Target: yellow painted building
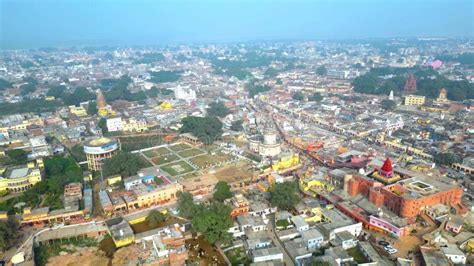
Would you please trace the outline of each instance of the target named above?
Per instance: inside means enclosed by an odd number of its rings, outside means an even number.
[[[413,95],[408,95],[405,98],[405,102],[403,103],[407,106],[419,106],[424,104],[425,102],[425,96]]]
[[[115,176],[111,176],[107,178],[107,185],[111,186],[112,185],[116,184],[122,181],[122,179],[121,175],[113,175]]]
[[[160,188],[154,190],[150,190],[147,188],[143,189],[143,187],[137,187],[132,190],[136,196],[136,200],[127,202],[127,208],[130,209],[142,208],[163,203],[163,202],[172,201],[177,199],[177,194],[179,191],[183,191],[183,186],[177,182],[173,184],[169,184],[164,186],[160,186]]]
[[[75,115],[79,117],[83,117],[88,115],[87,112],[87,110],[82,106],[78,106],[72,105],[68,107],[70,113]]]
[[[294,167],[298,165],[299,163],[299,155],[297,154],[290,154],[292,155],[280,157],[280,160],[276,161],[272,164],[272,167],[273,171],[279,171]]]
[[[149,129],[147,124],[145,120],[139,120],[132,118],[129,119],[123,123],[123,131],[127,131],[132,132],[132,131],[139,132],[147,131]]]
[[[330,184],[329,184],[322,180],[318,179],[314,177],[302,177],[299,182],[299,187],[301,191],[314,197],[318,195],[316,194],[322,191],[328,192],[330,192],[335,188]]]
[[[14,193],[26,191],[34,185],[42,180],[42,170],[43,164],[42,160],[34,163],[30,163],[26,166],[9,168],[0,168],[0,191],[9,191]]]
[[[449,111],[447,109],[438,107],[428,106],[422,106],[419,108],[423,111],[437,113],[448,113]]]
[[[164,110],[171,110],[172,108],[172,104],[169,102],[165,101],[163,102],[159,105],[159,109]]]
[[[396,174],[392,174],[394,175],[390,177],[386,177],[380,174],[376,171],[374,171],[371,175],[371,177],[379,181],[383,182],[387,184],[391,184],[401,179],[402,178],[398,175]]]

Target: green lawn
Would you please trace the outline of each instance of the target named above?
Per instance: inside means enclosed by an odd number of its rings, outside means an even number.
[[[160,148],[151,150],[149,150],[142,153],[149,158],[152,158],[165,155],[171,153],[167,148],[163,147]]]
[[[179,160],[178,156],[177,156],[173,154],[169,154],[169,155],[162,156],[151,159],[152,162],[157,165],[161,165],[173,162]]]
[[[178,143],[180,144],[176,144],[168,147],[170,148],[170,149],[176,152],[177,152],[188,149],[193,148],[190,145],[182,143]]]
[[[365,263],[369,262],[367,260],[361,251],[356,247],[355,247],[347,250],[347,252],[350,256],[354,258],[354,260],[358,263]]]
[[[190,150],[185,150],[178,153],[181,156],[186,158],[191,157],[198,155],[205,153],[204,152],[198,149],[188,149]]]
[[[183,161],[179,161],[174,163],[173,163],[160,167],[162,170],[173,176],[181,175],[184,174],[191,172],[194,170],[192,166]]]

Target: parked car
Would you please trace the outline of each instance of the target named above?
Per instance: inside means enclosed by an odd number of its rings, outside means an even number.
[[[384,246],[384,250],[388,253],[390,254],[394,254],[398,252],[398,250],[397,250],[391,246],[389,244],[388,246]]]
[[[387,242],[382,240],[378,242],[379,244],[380,245],[386,247],[384,246],[388,246],[391,245]]]

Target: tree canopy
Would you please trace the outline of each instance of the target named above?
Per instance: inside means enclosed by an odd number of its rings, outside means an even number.
[[[10,158],[11,162],[12,163],[18,165],[27,163],[27,152],[21,149],[15,149],[13,150],[8,150],[6,153],[6,155]]]
[[[161,70],[163,71],[154,72],[150,72],[151,77],[150,80],[152,82],[157,83],[174,82],[178,81],[180,77],[182,72],[180,71],[171,71]]]
[[[368,94],[383,94],[388,95],[392,91],[397,95],[401,94],[404,88],[405,81],[409,74],[414,74],[417,80],[417,89],[416,94],[425,96],[429,98],[435,98],[439,95],[439,91],[444,87],[448,92],[448,99],[456,101],[462,101],[466,99],[474,99],[474,84],[470,83],[466,80],[450,80],[440,74],[431,68],[416,67],[410,68],[397,68],[385,67],[383,68],[373,68],[365,74],[354,79],[353,81],[354,91],[356,92]]]
[[[136,60],[136,63],[141,64],[147,64],[151,63],[158,62],[165,60],[165,58],[163,54],[161,53],[145,53],[147,54],[143,54],[141,59]]]
[[[181,133],[187,133],[189,132],[200,139],[203,143],[208,144],[212,144],[216,140],[221,137],[223,132],[222,127],[222,122],[216,117],[201,117],[189,116],[181,120],[182,126],[180,130]]]
[[[292,99],[299,101],[303,101],[304,99],[304,94],[302,92],[298,91],[294,92],[292,95]]]
[[[52,112],[56,110],[62,104],[58,101],[47,101],[43,99],[32,99],[28,100],[24,100],[18,103],[4,103],[0,104],[0,115],[3,115],[19,113],[26,113],[31,112],[35,113],[48,112]]]
[[[7,81],[8,80],[2,79],[0,77],[0,91],[7,89],[12,87],[13,84],[12,83]]]
[[[252,98],[256,95],[260,93],[261,93],[272,90],[271,89],[271,87],[264,85],[258,85],[251,83],[253,84],[249,84],[247,90],[248,88],[249,96],[250,97]]]
[[[184,217],[189,219],[195,216],[199,209],[199,207],[194,203],[192,194],[188,192],[178,192],[177,199],[178,197],[178,209],[180,216]]]
[[[9,221],[0,221],[0,250],[2,250],[2,252],[6,251],[14,242],[16,237],[18,236],[17,224],[11,219],[7,220]]]
[[[316,73],[319,75],[325,75],[327,74],[327,70],[325,66],[320,66],[316,69]]]
[[[288,210],[293,208],[301,201],[300,195],[298,189],[298,184],[294,182],[285,182],[283,183],[276,183],[271,187],[270,191],[271,201],[272,205],[277,207],[282,210]]]
[[[103,168],[103,176],[120,175],[123,177],[128,177],[136,174],[138,170],[139,170],[149,165],[139,156],[140,155],[124,152],[120,152],[120,153],[111,158],[104,160]]]
[[[448,166],[454,163],[459,163],[461,162],[461,158],[460,158],[454,154],[450,153],[439,153],[434,156],[434,161],[437,163],[444,165],[448,165]]]
[[[228,229],[233,225],[233,222],[230,215],[231,211],[231,208],[219,202],[213,202],[210,206],[206,207],[201,207],[196,215],[192,219],[193,228],[199,232],[203,234],[205,240],[214,245],[217,242],[224,243],[228,243],[232,240],[232,236],[228,233]]]
[[[389,100],[385,99],[381,101],[381,108],[385,109],[386,110],[391,110],[395,109],[396,105],[396,102],[392,100]]]
[[[162,212],[155,210],[150,211],[150,212],[146,218],[146,220],[149,226],[151,227],[155,227],[160,223],[165,221],[166,219],[166,217]]]
[[[227,116],[230,112],[230,110],[226,107],[222,101],[216,101],[209,104],[209,109],[208,107],[207,112],[208,116],[214,116],[223,117]]]
[[[270,67],[264,72],[264,76],[267,77],[271,78],[274,77],[278,76],[279,72],[278,70],[272,67]]]
[[[308,96],[308,101],[317,102],[319,102],[323,100],[323,96],[320,94],[322,93],[316,92],[314,94],[309,97]]]
[[[65,105],[78,105],[82,102],[90,101],[95,99],[95,94],[91,92],[84,87],[77,87],[72,93],[68,93],[67,91],[67,87],[63,85],[56,85],[58,86],[53,86],[48,90],[47,95],[48,96],[52,96],[56,98],[61,99]]]
[[[243,125],[242,127],[243,121],[241,120],[234,120],[236,121],[232,121],[230,129],[237,132],[243,130]]]
[[[215,191],[213,195],[213,199],[220,202],[224,202],[223,201],[232,197],[232,192],[230,191],[230,187],[227,182],[223,181],[219,181],[214,187]]]
[[[129,84],[132,83],[132,79],[128,75],[124,75],[117,79],[105,79],[101,80],[101,86],[106,89],[105,98],[109,101],[121,100],[132,101],[138,101],[143,100],[147,98],[145,92],[141,91],[134,93],[130,92],[128,89]]]

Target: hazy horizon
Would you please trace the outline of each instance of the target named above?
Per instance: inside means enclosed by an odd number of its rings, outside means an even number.
[[[177,43],[234,42],[257,40],[307,40],[385,38],[408,37],[443,37],[450,38],[465,37],[470,38],[474,37],[474,1],[464,0],[406,1],[408,0],[390,1],[363,0],[359,1],[344,0],[324,1],[314,0],[278,1],[260,0],[220,1],[216,0],[198,1],[109,1],[82,1],[72,0],[56,1],[48,0],[44,1],[24,0],[13,1],[0,0],[0,49],[12,49],[90,45],[95,46],[160,45]]]

